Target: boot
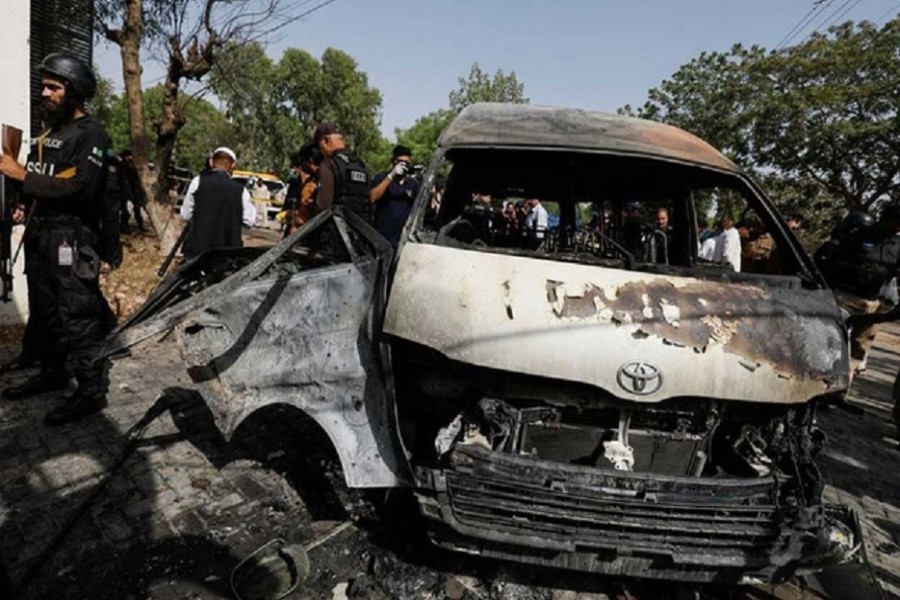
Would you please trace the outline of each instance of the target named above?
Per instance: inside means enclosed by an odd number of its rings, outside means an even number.
[[[92,394],[84,393],[79,389],[71,395],[64,399],[64,403],[47,412],[44,420],[47,426],[59,426],[79,420],[87,416],[100,411],[107,406],[107,402],[106,395],[101,393],[97,394]]]
[[[15,371],[28,369],[37,366],[39,361],[23,353],[18,356],[5,362],[0,365],[0,373],[12,372]]]
[[[42,370],[41,372],[25,380],[22,384],[15,386],[11,386],[3,391],[2,397],[7,400],[17,400],[24,399],[48,392],[63,390],[67,388],[69,383],[69,378],[63,371],[48,371]]]

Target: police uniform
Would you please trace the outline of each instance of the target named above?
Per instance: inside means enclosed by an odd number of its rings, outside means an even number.
[[[832,249],[831,261],[826,270],[826,277],[835,289],[835,296],[840,306],[852,314],[869,314],[885,312],[891,308],[879,296],[885,282],[898,275],[900,264],[900,236],[896,235],[878,239],[873,230],[863,230],[847,237],[839,242],[836,249]],[[855,370],[863,367],[877,333],[877,324],[854,328],[851,334],[851,362]]]
[[[88,115],[43,133],[33,141],[26,168],[28,173],[22,185],[22,192],[33,214],[25,234],[34,251],[26,256],[26,270],[32,290],[31,319],[37,318],[43,323],[48,338],[42,346],[41,357],[43,368],[56,369],[67,367],[77,380],[81,394],[100,396],[105,394],[104,363],[94,360],[94,351],[114,324],[112,314],[99,288],[98,281],[100,263],[99,244],[106,194],[107,160],[111,143],[102,126]]]
[[[347,148],[342,148],[335,151],[333,155],[324,160],[319,170],[320,184],[317,199],[319,209],[324,210],[340,205],[356,213],[369,224],[373,223],[372,212],[372,206],[369,198],[369,177],[365,164],[357,155]]]
[[[114,326],[114,318],[98,286],[101,255],[106,245],[100,243],[106,206],[110,140],[102,126],[81,110],[84,101],[92,97],[96,88],[96,80],[90,68],[77,58],[58,53],[46,56],[39,68],[40,76],[61,85],[55,88],[45,85],[42,98],[50,98],[64,89],[63,102],[53,112],[61,118],[33,140],[27,163],[19,176],[21,196],[29,212],[25,235],[26,258],[25,264],[29,287],[29,321],[39,323],[39,341],[30,340],[31,348],[37,349],[42,369],[40,374],[2,391],[5,399],[19,399],[67,387],[70,373],[78,383],[77,389],[64,403],[48,412],[44,420],[51,426],[66,423],[101,409],[106,403],[106,361],[97,359],[103,338]],[[4,168],[17,171],[6,159]],[[69,110],[66,118],[59,110]]]

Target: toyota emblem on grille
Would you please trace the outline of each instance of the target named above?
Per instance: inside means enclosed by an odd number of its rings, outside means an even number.
[[[624,390],[637,395],[649,395],[659,390],[662,384],[662,373],[658,368],[651,364],[641,361],[627,363],[620,367],[617,373],[617,382]]]

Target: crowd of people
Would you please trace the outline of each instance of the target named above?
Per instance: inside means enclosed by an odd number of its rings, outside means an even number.
[[[9,215],[13,223],[25,225],[24,250],[29,312],[20,355],[3,366],[3,370],[40,366],[40,371],[20,384],[2,390],[4,400],[20,400],[48,392],[71,390],[44,418],[49,426],[63,425],[101,410],[106,404],[108,360],[101,358],[102,341],[115,325],[115,319],[99,286],[101,268],[115,268],[121,263],[120,234],[129,232],[132,215],[137,229],[146,230],[142,213],[146,197],[129,150],[115,156],[110,138],[101,124],[86,112],[97,85],[92,68],[75,57],[58,53],[47,56],[40,65],[42,118],[45,128],[33,141],[25,165],[9,154],[0,155],[0,170],[16,200]],[[295,175],[286,196],[286,236],[318,213],[339,205],[363,218],[396,247],[420,183],[413,173],[410,150],[403,146],[394,147],[392,168],[371,178],[362,160],[346,146],[339,126],[325,122],[316,128],[313,139],[290,158]],[[243,228],[253,226],[256,212],[247,189],[231,178],[238,156],[226,146],[212,151],[207,168],[190,182],[179,212],[187,223],[183,251],[188,260],[214,248],[240,247]]]

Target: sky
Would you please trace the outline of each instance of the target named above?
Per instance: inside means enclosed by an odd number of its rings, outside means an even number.
[[[405,128],[430,111],[448,107],[448,93],[458,86],[458,78],[467,76],[474,62],[491,75],[499,69],[515,73],[531,103],[613,112],[624,104],[641,105],[650,90],[703,51],[726,51],[736,42],[776,49],[796,25],[803,25],[788,43],[797,43],[815,29],[823,30],[836,20],[873,21],[880,25],[900,12],[899,0],[823,0],[819,11],[812,0],[335,0],[280,30],[277,39],[268,40],[267,53],[277,61],[286,47],[299,47],[318,57],[329,47],[339,48],[354,57],[372,85],[383,93],[382,134],[393,141],[395,128]],[[94,57],[101,75],[110,79],[121,90],[121,67],[118,49],[100,41]],[[144,87],[159,82],[164,69],[148,59],[144,65]],[[289,0],[299,12],[315,8],[325,0]]]

